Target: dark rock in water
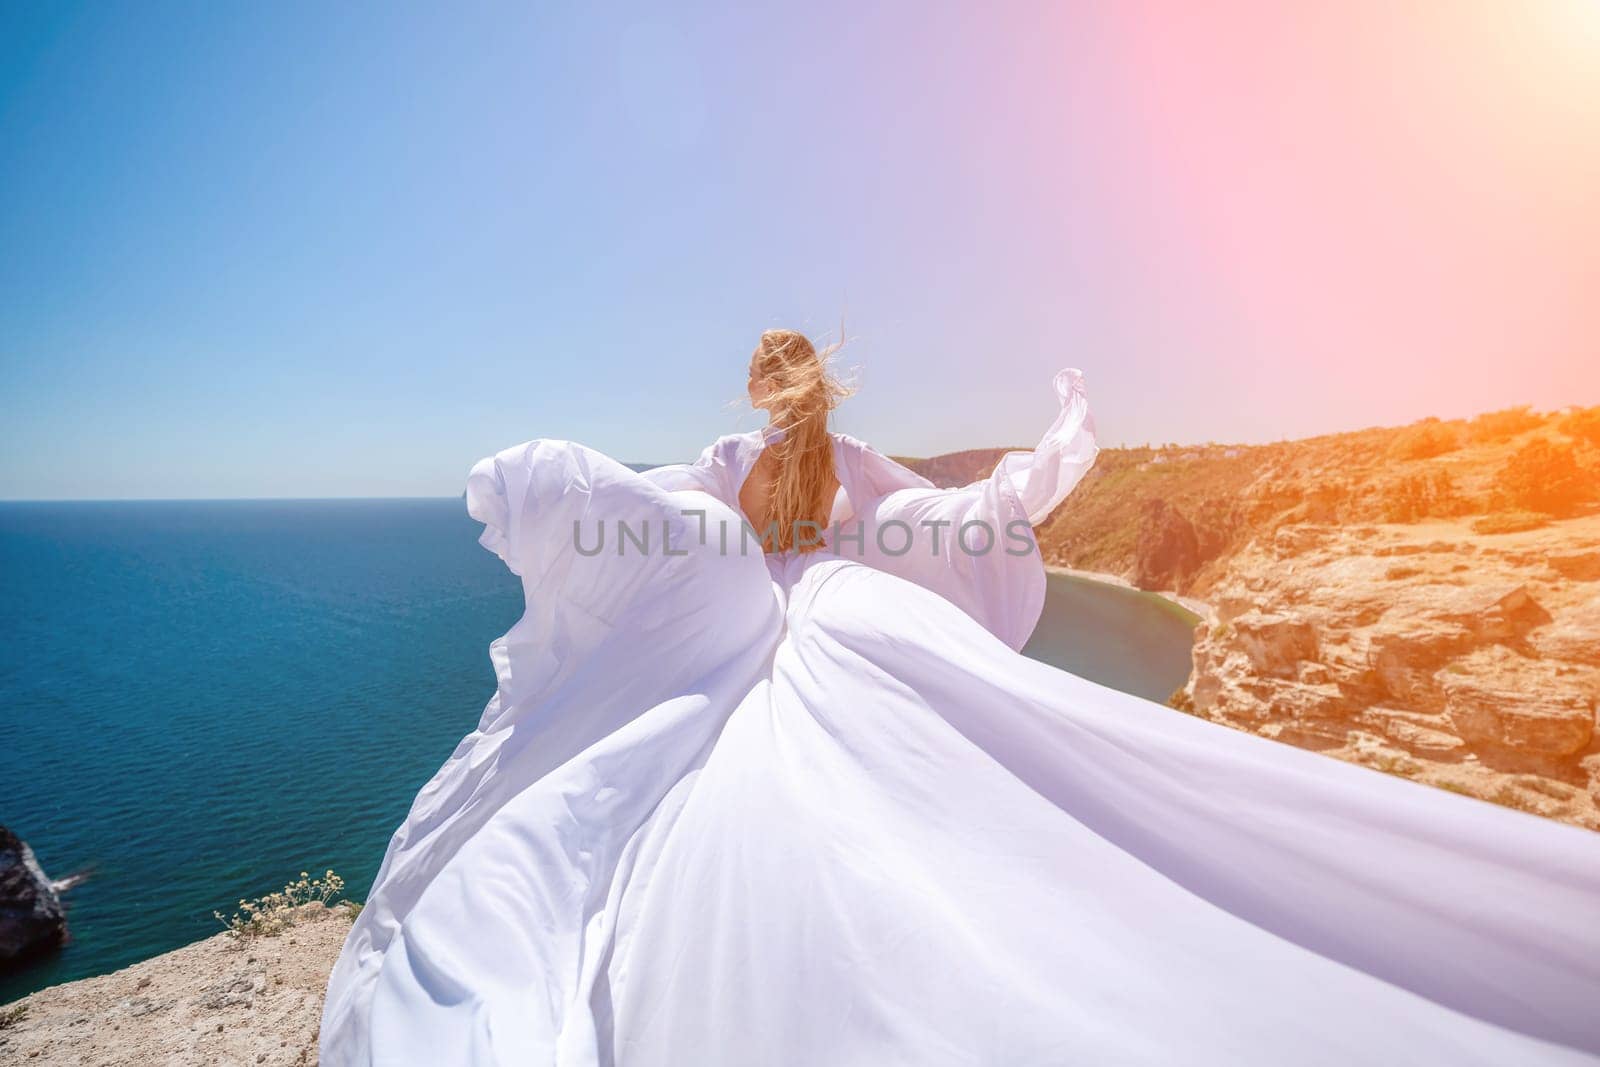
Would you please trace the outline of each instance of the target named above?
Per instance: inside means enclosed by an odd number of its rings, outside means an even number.
[[[66,935],[65,914],[58,894],[39,866],[31,849],[12,832],[0,825],[0,972],[9,969],[27,958],[60,946]]]

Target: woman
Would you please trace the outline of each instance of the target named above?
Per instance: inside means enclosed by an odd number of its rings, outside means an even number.
[[[480,462],[468,478],[468,511],[486,525],[482,540],[524,583],[527,613],[490,651],[500,684],[479,725],[414,801],[331,978],[321,1039],[325,1064],[856,1065],[1371,1062],[1520,1064],[1595,1062],[1600,1051],[1600,837],[1400,780],[1181,715],[1018,656],[1042,608],[1045,574],[1029,531],[1081,480],[1097,453],[1079,373],[1056,377],[1061,412],[1034,452],[1008,454],[990,478],[945,492],[858,441],[826,430],[842,391],[805,337],[777,330],[763,335],[750,365],[750,399],[771,416],[765,431],[720,438],[695,463],[638,474],[578,444],[536,440]]]

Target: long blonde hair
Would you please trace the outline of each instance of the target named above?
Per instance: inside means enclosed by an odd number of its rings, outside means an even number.
[[[849,395],[852,390],[830,372],[826,361],[840,346],[839,342],[826,347],[820,355],[807,337],[791,330],[765,330],[752,356],[756,375],[768,383],[771,390],[764,399],[773,426],[783,431],[782,439],[767,445],[778,462],[769,509],[769,524],[777,523],[775,551],[787,551],[796,547],[796,523],[812,522],[824,528],[830,516],[832,501],[826,497],[836,478],[828,421],[830,411]],[[819,545],[805,542],[797,546],[803,552],[815,550]]]

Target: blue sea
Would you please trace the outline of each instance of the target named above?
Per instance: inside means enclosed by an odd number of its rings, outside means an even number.
[[[520,585],[476,540],[479,529],[457,499],[272,501],[0,503],[0,821],[28,841],[53,879],[86,869],[91,877],[68,893],[70,942],[57,956],[0,980],[0,1004],[56,982],[107,972],[220,931],[212,912],[280,887],[303,871],[338,870],[355,900],[366,894],[389,838],[419,788],[474,725],[495,685],[486,649],[522,612]],[[1049,602],[1028,654],[1113,686],[1161,701],[1187,677],[1193,620],[1154,597],[1079,579],[1052,577]]]

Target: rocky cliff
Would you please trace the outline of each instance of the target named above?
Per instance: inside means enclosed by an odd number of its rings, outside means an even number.
[[[1600,748],[1595,735],[1596,698],[1600,695],[1600,515],[1515,533],[1478,535],[1464,521],[1342,527],[1323,524],[1289,524],[1247,544],[1211,582],[1206,595],[1214,613],[1197,631],[1193,675],[1174,704],[1206,718],[1509,806],[1600,830]]]
[[[1204,445],[1106,449],[1085,481],[1038,532],[1047,562],[1123,576],[1142,588],[1175,591],[1205,600],[1214,610],[1197,632],[1193,675],[1172,703],[1189,713],[1420,781],[1600,830],[1600,746],[1594,721],[1600,692],[1600,407],[1543,414],[1518,408],[1451,422],[1437,420],[1261,446]],[[983,450],[911,463],[942,484],[963,484],[990,471],[1001,450]]]
[[[112,974],[51,987],[0,1008],[0,1063],[63,1065],[151,1064],[202,1067],[219,1064],[315,1065],[321,1012],[327,978],[351,925],[345,907],[302,906],[295,925],[279,935],[237,940],[224,933],[142,962]]]
[[[946,488],[963,486],[979,478],[988,476],[995,468],[1002,456],[1013,449],[997,448],[984,448],[944,454],[928,458],[894,457],[897,461],[909,467],[938,486]]]

